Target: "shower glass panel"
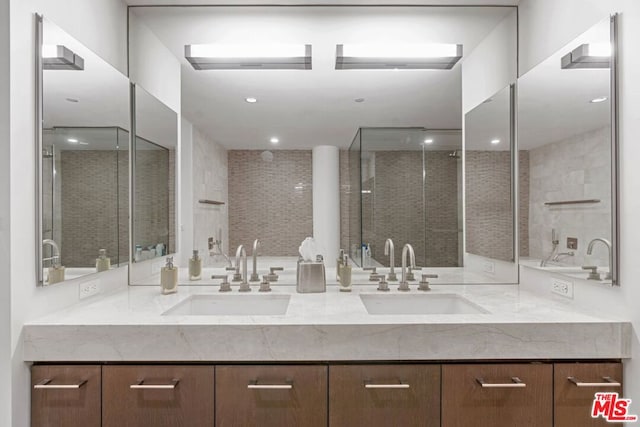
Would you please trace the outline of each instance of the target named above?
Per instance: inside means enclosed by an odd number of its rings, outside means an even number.
[[[389,266],[389,257],[384,255],[384,244],[387,238],[392,238],[397,248],[396,265],[400,263],[401,247],[408,242],[414,247],[417,265],[432,267],[457,267],[462,265],[462,182],[461,159],[462,145],[461,132],[457,130],[430,130],[422,128],[361,128],[350,150],[350,159],[359,150],[358,168],[351,162],[351,173],[359,175],[351,180],[352,195],[355,188],[360,187],[360,201],[361,239],[350,239],[352,259],[361,266]],[[351,204],[353,213],[354,200]]]

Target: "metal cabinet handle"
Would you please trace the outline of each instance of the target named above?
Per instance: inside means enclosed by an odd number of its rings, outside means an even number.
[[[248,382],[247,389],[273,390],[293,389],[293,382],[288,382],[280,384],[273,384],[259,383],[256,380]]]
[[[612,379],[611,377],[607,376],[601,377],[605,382],[583,382],[576,378],[571,376],[572,377],[567,377],[568,381],[569,381],[578,387],[621,387],[621,383],[617,381]]]
[[[511,377],[512,383],[489,383],[485,382],[483,378],[476,378],[476,381],[484,388],[522,388],[526,387],[526,383],[522,382],[522,380],[518,377]]]
[[[65,390],[72,389],[79,389],[87,383],[87,380],[83,380],[75,384],[50,384],[53,379],[44,379],[38,383],[33,386],[34,389],[45,389],[54,390],[61,389],[59,390],[67,389]]]
[[[160,389],[164,390],[171,389],[175,389],[179,382],[179,379],[172,379],[170,384],[144,384],[144,379],[139,380],[134,384],[130,385],[130,389],[139,389],[148,390],[152,389],[156,390]]]
[[[378,383],[373,383],[369,381],[365,381],[363,386],[367,389],[406,389],[410,388],[410,384],[400,381],[397,383],[384,384]]]

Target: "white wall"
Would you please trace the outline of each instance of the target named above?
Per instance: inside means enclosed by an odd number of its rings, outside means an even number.
[[[10,144],[10,157],[1,156],[3,162],[9,158],[10,200],[9,204],[2,202],[2,209],[10,209],[10,239],[2,238],[2,245],[9,240],[11,257],[10,282],[3,278],[1,298],[3,302],[10,291],[11,311],[11,339],[5,342],[4,333],[0,334],[0,348],[12,351],[11,382],[1,381],[1,388],[10,385],[12,390],[12,401],[2,398],[1,406],[11,402],[11,411],[0,410],[1,425],[25,427],[29,425],[29,380],[28,367],[22,362],[21,335],[23,324],[29,320],[78,302],[78,281],[69,282],[45,288],[37,288],[34,268],[35,250],[35,199],[34,188],[35,166],[34,101],[35,97],[34,46],[35,40],[34,12],[41,13],[79,40],[122,72],[126,72],[126,6],[119,0],[10,0],[10,76],[11,80],[10,97],[10,143],[2,145],[2,150]],[[126,283],[126,269],[119,269],[100,277],[100,285],[104,291]],[[0,230],[4,234],[5,214],[2,210]],[[9,372],[9,367],[0,366],[1,375]],[[0,197],[5,196],[5,188],[0,186]],[[2,178],[2,186],[8,181]],[[2,328],[6,324],[2,318]]]
[[[179,226],[179,239],[181,246],[186,249],[182,251],[179,261],[180,265],[188,265],[188,260],[190,256],[189,249],[194,247],[194,221],[193,178],[193,173],[188,172],[192,170],[193,164],[193,137],[194,129],[192,124],[182,117],[181,124],[181,170],[185,172],[181,178],[180,190],[181,202],[181,220]]]
[[[640,157],[640,146],[637,141],[640,130],[640,79],[637,74],[640,69],[640,57],[637,53],[637,43],[640,38],[640,2],[635,0],[522,0],[520,4],[520,48],[519,57],[521,75],[527,71],[586,30],[613,12],[620,12],[619,36],[620,40],[619,84],[620,94],[620,212],[621,223],[620,288],[586,286],[576,285],[574,292],[577,304],[597,306],[614,314],[631,318],[634,326],[633,359],[625,364],[625,396],[634,400],[632,407],[635,414],[640,413],[640,264],[636,259],[640,254],[640,223],[638,219],[640,204],[637,189],[640,184],[640,169],[637,164]],[[543,281],[527,279],[523,274],[522,283],[524,288],[539,289],[545,293],[549,285]]]

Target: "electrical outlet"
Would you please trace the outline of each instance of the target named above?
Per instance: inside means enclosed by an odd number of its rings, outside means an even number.
[[[555,279],[551,279],[551,292],[562,296],[568,298],[573,298],[573,282],[557,279],[553,278]]]
[[[99,283],[96,279],[92,281],[88,281],[84,282],[79,285],[79,297],[81,300],[100,293],[100,288]]]
[[[483,265],[483,270],[485,273],[494,274],[495,272],[495,264],[492,262],[484,262]]]
[[[577,250],[578,248],[578,239],[576,238],[571,237],[567,237],[567,244],[566,242],[567,249]]]

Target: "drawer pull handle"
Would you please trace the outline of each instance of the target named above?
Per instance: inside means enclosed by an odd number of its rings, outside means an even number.
[[[256,381],[250,381],[248,385],[247,384],[247,389],[268,390],[288,390],[293,389],[293,385],[291,382],[280,384],[268,384],[262,383],[260,384]]]
[[[139,380],[134,384],[130,385],[130,389],[154,390],[166,390],[175,389],[179,382],[179,379],[172,379],[170,384],[144,384],[144,380]]]
[[[44,379],[38,383],[33,386],[34,389],[41,389],[58,390],[79,389],[87,383],[87,380],[83,380],[78,383],[74,384],[50,384],[52,380],[50,379]]]
[[[576,386],[579,387],[621,387],[621,383],[615,380],[608,376],[601,377],[605,382],[582,382],[578,379],[574,377],[568,377],[567,379]]]
[[[373,383],[369,381],[365,381],[363,386],[367,389],[408,389],[410,388],[410,384],[400,381],[397,383],[385,384],[377,383]]]
[[[483,378],[476,378],[476,381],[484,388],[525,388],[527,384],[523,382],[519,377],[511,377],[512,383],[489,383],[485,382]]]

